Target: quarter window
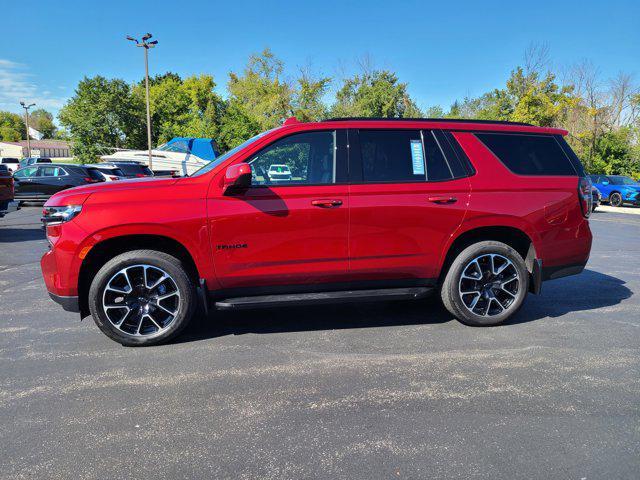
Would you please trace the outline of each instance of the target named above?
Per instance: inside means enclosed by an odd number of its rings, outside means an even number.
[[[506,167],[514,173],[521,175],[577,176],[575,169],[558,142],[553,136],[540,135],[507,134],[489,133],[477,133],[476,137],[482,141]]]
[[[336,144],[334,131],[318,131],[295,134],[281,139],[268,146],[248,161],[252,167],[252,185],[269,185],[330,184],[335,183],[336,171]]]

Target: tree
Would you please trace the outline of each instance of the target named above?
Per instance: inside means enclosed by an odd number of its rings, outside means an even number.
[[[300,76],[297,81],[297,88],[293,94],[292,103],[292,114],[299,120],[304,122],[321,120],[327,116],[327,108],[322,98],[326,94],[332,78],[326,77],[315,78],[306,70],[302,70]]]
[[[119,79],[110,80],[100,76],[90,78],[86,77],[80,81],[74,95],[60,111],[59,118],[62,125],[67,128],[72,142],[73,154],[84,161],[94,161],[99,154],[105,153],[107,147],[124,147],[131,146],[130,139],[135,131],[141,129],[139,111],[141,105],[136,105],[132,98],[130,85]]]
[[[407,84],[399,82],[396,74],[389,71],[368,71],[345,80],[336,95],[336,100],[332,108],[332,115],[339,117],[371,117],[400,118],[421,117],[422,113],[415,103],[410,97],[407,91]]]
[[[29,125],[33,128],[38,131],[42,134],[44,138],[53,138],[55,133],[56,128],[53,122],[53,115],[49,112],[45,110],[40,108],[33,111],[29,116]]]
[[[183,80],[180,76],[171,73],[160,76],[156,76],[150,84],[150,100],[152,124],[152,144],[164,143],[177,136],[202,137],[210,137],[215,138],[218,134],[220,122],[224,108],[224,103],[220,96],[214,92],[216,84],[210,75],[191,76]],[[143,105],[135,110],[144,118],[144,111],[145,93],[144,84],[140,83],[133,88],[133,95],[136,105]],[[139,132],[134,141],[144,143],[146,149],[146,133]],[[146,118],[141,123],[146,126]]]
[[[13,113],[4,111],[0,111],[0,141],[18,141],[22,139],[26,139],[26,129],[24,120],[20,115]]]

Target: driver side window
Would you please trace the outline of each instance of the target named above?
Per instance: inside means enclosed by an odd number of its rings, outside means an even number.
[[[28,167],[30,168],[25,168],[17,171],[14,175],[14,176],[19,178],[34,177],[37,171],[37,167]]]
[[[279,140],[265,148],[248,161],[252,168],[252,185],[261,186],[273,185],[277,186],[315,184],[330,184],[335,183],[336,144],[334,131],[318,131],[294,134]]]

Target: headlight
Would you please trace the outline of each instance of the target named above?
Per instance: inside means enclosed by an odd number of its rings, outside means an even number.
[[[82,207],[81,205],[68,205],[66,206],[46,206],[43,210],[43,216],[41,219],[44,225],[55,225],[70,221],[72,219],[78,215],[81,211]]]

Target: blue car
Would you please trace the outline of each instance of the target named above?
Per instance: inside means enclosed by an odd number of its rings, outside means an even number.
[[[609,202],[610,206],[619,207],[626,203],[636,205],[640,205],[640,183],[632,178],[626,176],[612,175],[590,175],[593,184],[599,191],[603,201]]]

